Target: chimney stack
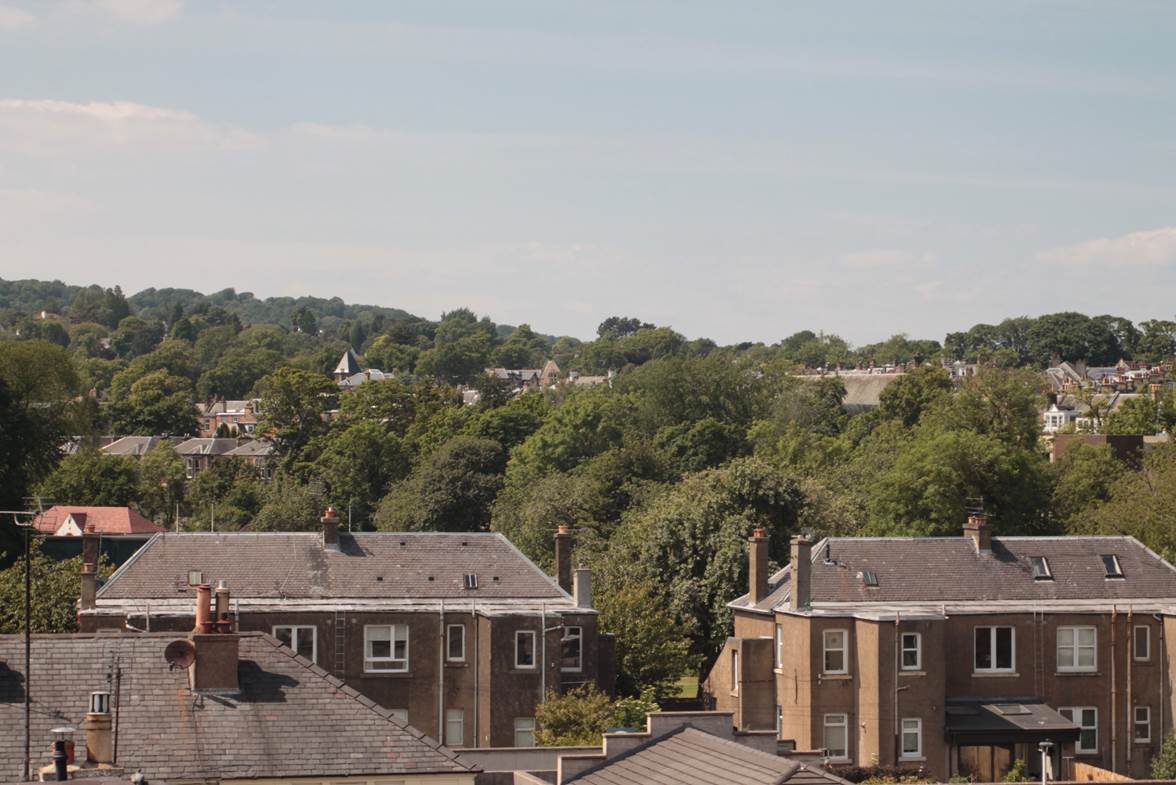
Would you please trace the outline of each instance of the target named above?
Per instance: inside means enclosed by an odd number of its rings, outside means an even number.
[[[573,592],[571,563],[572,553],[572,536],[569,526],[560,524],[554,537],[555,547],[555,560],[556,574],[558,585],[565,591],[569,593]]]
[[[339,524],[339,519],[333,507],[329,506],[321,518],[321,522],[323,530],[323,543],[324,549],[337,551],[340,549],[338,528]]]
[[[80,610],[90,610],[94,609],[96,605],[97,575],[94,563],[85,562],[82,567],[81,582]]]
[[[810,605],[811,575],[811,560],[812,540],[803,535],[792,537],[790,544],[790,573],[791,577],[790,596],[790,608],[794,610],[807,609]]]
[[[969,514],[967,522],[964,528],[964,534],[971,539],[977,554],[991,552],[991,532],[986,514],[981,513]]]
[[[574,604],[577,608],[590,609],[593,607],[593,597],[592,572],[590,569],[581,567],[574,570],[574,589],[573,594],[574,600]]]
[[[229,594],[222,581],[217,590],[217,620],[212,619],[211,599],[212,591],[209,584],[200,584],[197,588],[196,627],[190,637],[195,651],[195,660],[189,672],[191,690],[212,693],[230,694],[238,691],[239,636],[231,632],[231,622],[228,617]],[[224,616],[224,624],[220,624],[222,612]]]
[[[88,762],[100,764],[113,764],[112,721],[110,706],[110,694],[106,692],[93,692],[90,696],[90,707],[83,724],[85,731],[86,757]]]
[[[748,541],[748,569],[749,591],[752,604],[757,604],[769,595],[768,554],[769,540],[766,531],[763,527],[756,527]]]

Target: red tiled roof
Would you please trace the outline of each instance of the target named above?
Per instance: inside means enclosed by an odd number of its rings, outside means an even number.
[[[34,525],[38,532],[51,535],[55,533],[71,514],[79,527],[104,535],[152,534],[164,531],[163,528],[129,507],[56,505],[34,519]]]

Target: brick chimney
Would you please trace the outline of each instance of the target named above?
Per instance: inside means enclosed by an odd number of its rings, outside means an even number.
[[[81,577],[80,610],[90,610],[95,608],[96,604],[97,580],[97,576],[95,565],[91,563],[83,563]]]
[[[810,606],[811,574],[811,560],[812,540],[803,535],[792,537],[790,544],[790,573],[791,577],[790,596],[790,608],[794,610],[805,609]]]
[[[964,534],[971,539],[977,554],[991,552],[991,531],[988,521],[987,516],[981,513],[970,514],[964,528]]]
[[[112,721],[110,706],[110,692],[92,692],[90,696],[89,710],[85,717],[83,724],[85,732],[86,761],[98,764],[113,764]]]
[[[195,691],[215,693],[236,693],[239,689],[238,678],[239,636],[231,632],[218,632],[213,630],[231,629],[231,623],[228,619],[228,591],[222,583],[217,592],[217,612],[226,614],[223,628],[212,616],[211,603],[211,587],[207,584],[200,584],[197,588],[196,627],[190,637],[195,650],[195,660],[189,671],[191,688]]]
[[[323,543],[324,549],[337,551],[340,549],[338,528],[339,524],[339,519],[333,507],[329,506],[320,520],[323,530]]]
[[[555,551],[555,563],[557,582],[562,589],[570,594],[573,590],[571,561],[572,557],[572,535],[569,527],[561,524],[554,535]]]
[[[748,576],[750,597],[752,604],[756,604],[766,598],[769,592],[768,555],[769,539],[765,529],[757,526],[748,540]]]

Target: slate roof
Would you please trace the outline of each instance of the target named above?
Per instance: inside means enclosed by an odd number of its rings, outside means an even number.
[[[652,782],[661,785],[776,785],[780,783],[818,783],[826,785],[846,782],[828,772],[712,735],[685,724],[676,730],[590,768],[566,781],[580,785],[647,785]]]
[[[947,733],[952,736],[982,736],[990,738],[1002,735],[1030,736],[1039,738],[1047,736],[1057,742],[1079,738],[1080,727],[1037,698],[988,698],[984,699],[948,699],[945,708]]]
[[[159,436],[126,436],[118,439],[102,447],[101,451],[105,454],[127,456],[140,456],[145,454],[160,443],[176,443],[177,439]]]
[[[333,373],[335,376],[351,376],[357,373],[361,370],[358,359],[352,349],[348,348],[337,364]]]
[[[53,534],[71,514],[80,528],[89,529],[101,535],[148,534],[162,532],[163,528],[130,507],[56,505],[37,516],[32,523],[37,531],[47,534]]]
[[[175,446],[175,450],[180,456],[195,455],[225,455],[238,447],[237,438],[190,438]]]
[[[224,455],[231,457],[257,457],[272,456],[275,449],[273,443],[265,439],[254,439],[244,442]]]
[[[398,721],[371,701],[263,633],[240,633],[239,694],[199,698],[188,691],[188,671],[169,669],[162,652],[175,633],[116,634],[34,635],[32,657],[32,750],[35,767],[51,764],[51,729],[65,724],[78,728],[74,743],[84,743],[82,724],[91,691],[112,691],[106,677],[115,661],[122,671],[117,765],[128,770],[142,769],[150,781],[223,778],[384,775],[470,771],[449,749]],[[8,634],[0,640],[0,698],[0,782],[17,782],[22,776],[24,696],[23,637]]]
[[[474,599],[478,600],[517,598],[568,600],[568,595],[499,533],[341,533],[339,551],[325,550],[321,533],[164,533],[154,536],[104,584],[98,594],[99,600],[175,598],[191,594],[186,581],[190,570],[201,570],[208,581],[225,580],[235,599],[266,598]],[[469,573],[478,575],[478,589],[464,589],[464,576]]]
[[[1043,601],[1176,599],[1176,569],[1131,537],[1105,536],[1097,537],[993,537],[991,552],[977,554],[970,537],[886,538],[828,538],[813,547],[810,596],[813,607],[823,604],[929,604],[982,601]],[[789,604],[791,568],[787,567],[770,577],[769,595],[753,608],[764,611]],[[1046,556],[1053,580],[1034,580],[1029,562],[1029,556]],[[1124,579],[1108,579],[1100,555],[1117,555]],[[860,574],[869,569],[879,578],[877,588],[867,587]],[[730,603],[734,608],[749,608],[748,594]],[[826,544],[832,563],[826,562]]]

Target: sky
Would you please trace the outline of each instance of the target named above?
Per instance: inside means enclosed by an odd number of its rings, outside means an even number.
[[[0,0],[0,276],[110,285],[252,291],[259,297],[308,294],[400,308],[430,318],[463,306],[505,323],[588,339],[610,314],[633,316],[723,343],[778,340],[801,329],[836,333],[859,345],[900,333],[936,339],[979,322],[1067,310],[1144,319],[1176,316],[1176,5],[1166,0],[929,2],[558,0],[337,0]]]

